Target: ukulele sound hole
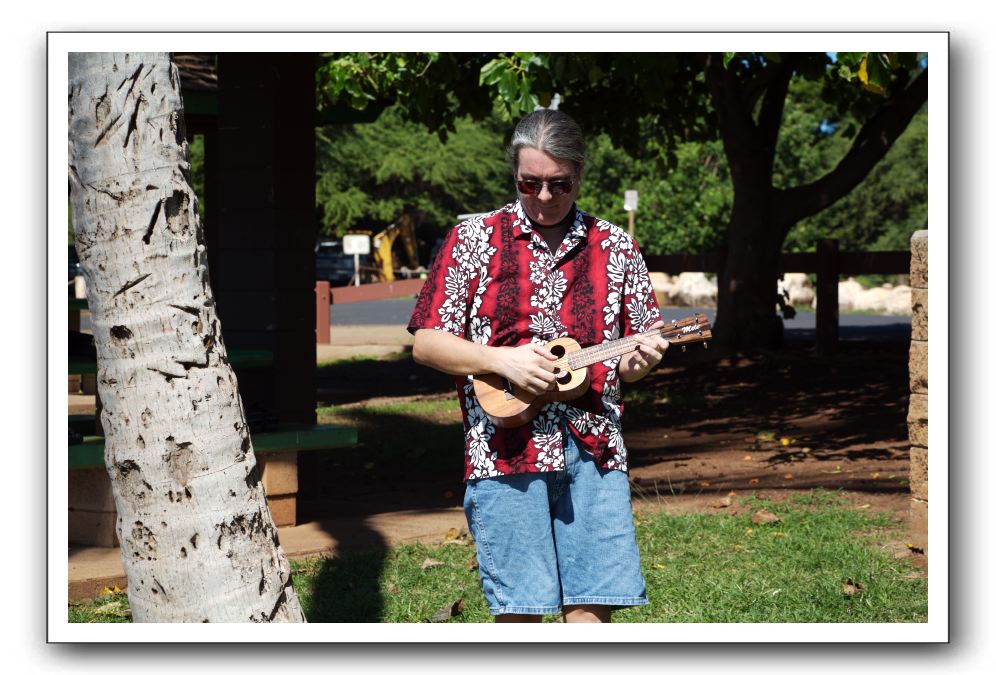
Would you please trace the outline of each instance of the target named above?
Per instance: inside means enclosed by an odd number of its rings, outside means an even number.
[[[558,384],[564,385],[568,383],[571,379],[571,371],[565,371],[557,367],[554,371]]]
[[[553,355],[559,359],[565,354],[565,348],[561,345],[555,345],[549,349]]]

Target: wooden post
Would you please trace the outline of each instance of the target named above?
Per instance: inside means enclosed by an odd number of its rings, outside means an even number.
[[[634,238],[634,232],[635,210],[630,209],[628,213],[629,213],[629,235]]]
[[[836,353],[838,344],[839,322],[838,292],[839,274],[839,244],[837,240],[824,239],[817,242],[817,298],[816,329],[817,355],[828,356]]]
[[[316,302],[316,337],[317,343],[324,344],[330,344],[330,308],[331,300],[330,281],[319,281],[316,284],[315,290]]]

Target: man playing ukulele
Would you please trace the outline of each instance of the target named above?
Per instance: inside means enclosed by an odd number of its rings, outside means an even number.
[[[415,336],[413,355],[417,362],[456,376],[465,430],[465,511],[476,546],[483,591],[496,621],[541,621],[542,615],[562,612],[565,622],[609,622],[613,608],[648,604],[633,524],[622,425],[621,383],[641,380],[661,359],[669,343],[660,336],[638,336],[638,350],[589,366],[590,387],[579,399],[547,403],[534,418],[518,427],[502,428],[493,423],[474,396],[473,375],[493,373],[535,396],[556,388],[555,355],[542,345],[557,337],[570,337],[585,346],[635,335],[663,325],[644,260],[635,242],[624,230],[581,211],[576,205],[584,161],[584,140],[579,126],[563,112],[539,109],[518,122],[509,149],[519,199],[487,215],[469,219],[450,231],[434,261],[407,328]]]

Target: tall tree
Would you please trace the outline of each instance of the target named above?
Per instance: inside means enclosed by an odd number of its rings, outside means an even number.
[[[730,350],[772,346],[780,341],[781,323],[775,313],[778,261],[787,234],[797,223],[828,208],[860,184],[891,147],[927,99],[927,72],[915,54],[847,53],[832,58],[824,53],[759,54],[587,53],[429,54],[349,54],[328,56],[318,74],[330,104],[343,101],[358,108],[378,100],[404,101],[409,115],[445,132],[459,113],[480,114],[482,88],[503,103],[510,120],[552,101],[556,93],[561,97],[560,108],[574,116],[589,133],[603,131],[631,155],[641,154],[648,130],[654,137],[660,163],[673,168],[678,164],[678,149],[683,142],[721,140],[733,189],[723,269],[719,277],[719,298],[715,333],[717,346]],[[858,121],[850,149],[831,170],[806,184],[775,187],[774,178],[775,156],[790,82],[795,76],[823,82],[822,97]],[[466,76],[476,69],[476,81]]]
[[[97,353],[98,390],[103,406],[101,421],[106,437],[105,464],[110,476],[118,515],[117,529],[134,620],[161,622],[300,622],[304,618],[264,495],[233,369],[229,365],[209,282],[206,251],[191,180],[178,73],[167,53],[72,53],[69,59],[69,175],[76,244],[84,273]]]

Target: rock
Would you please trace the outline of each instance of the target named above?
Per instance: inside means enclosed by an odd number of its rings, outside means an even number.
[[[714,307],[716,303],[717,291],[717,283],[707,279],[705,273],[699,272],[684,272],[678,275],[676,283],[669,291],[668,296],[670,304],[678,306],[697,307]]]
[[[921,230],[914,233],[911,238],[911,256],[910,285],[915,288],[927,289],[928,285],[928,230]]]
[[[928,394],[928,342],[919,340],[911,340],[909,356],[909,372],[910,392],[918,394]]]
[[[650,272],[649,275],[657,303],[661,306],[668,304],[669,293],[675,285],[674,278],[665,273],[659,272]]]
[[[893,287],[886,301],[884,309],[886,314],[893,315],[910,316],[912,312],[912,291],[911,287],[903,285]]]
[[[910,447],[910,460],[909,479],[911,495],[912,498],[927,501],[928,497],[928,448],[914,447]]]
[[[891,292],[888,289],[880,288],[863,289],[856,293],[853,299],[851,309],[859,311],[867,311],[879,313],[884,311],[887,299]],[[843,296],[841,296],[841,307],[843,307]]]
[[[812,303],[815,297],[815,292],[807,274],[803,273],[785,273],[783,279],[780,279],[778,283],[779,292],[787,292],[790,304],[807,304]]]
[[[909,410],[907,418],[909,433],[909,440],[911,445],[922,447],[928,447],[928,414],[927,395],[914,393],[910,394]]]
[[[852,278],[846,280],[838,283],[838,305],[840,310],[849,310],[854,309],[858,297],[864,290],[860,283]]]
[[[912,340],[927,340],[928,336],[928,291],[920,289],[913,289],[911,293],[912,313]]]

